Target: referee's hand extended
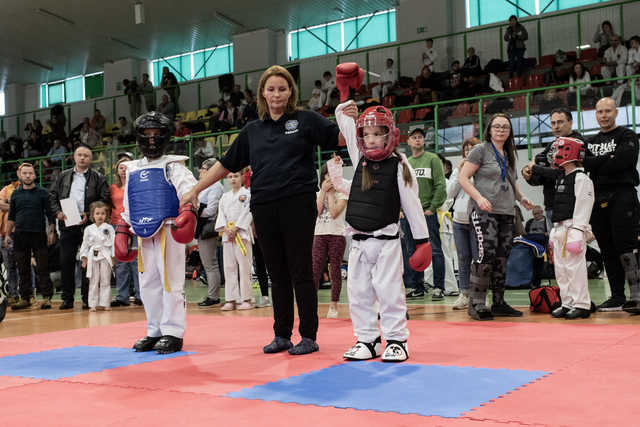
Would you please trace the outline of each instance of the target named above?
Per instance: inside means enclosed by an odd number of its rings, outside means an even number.
[[[180,207],[184,206],[183,205],[191,203],[194,207],[199,205],[198,198],[198,194],[195,190],[194,188],[183,195],[180,201]]]

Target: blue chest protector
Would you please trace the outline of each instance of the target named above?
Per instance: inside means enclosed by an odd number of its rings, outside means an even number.
[[[148,167],[131,172],[128,179],[127,187],[130,221],[134,233],[141,238],[147,238],[153,236],[163,224],[165,219],[177,217],[179,209],[179,201],[175,187],[167,180],[164,169],[156,167]]]

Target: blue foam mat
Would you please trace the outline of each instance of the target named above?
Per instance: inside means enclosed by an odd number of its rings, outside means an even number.
[[[228,397],[335,407],[429,416],[456,417],[469,410],[548,374],[543,371],[535,371],[410,364],[391,364],[379,362],[350,362],[227,394]]]
[[[0,376],[6,376],[25,377],[39,379],[52,380],[132,365],[185,356],[193,353],[184,351],[163,355],[153,352],[136,352],[132,349],[94,346],[76,346],[66,348],[2,357],[0,359]]]

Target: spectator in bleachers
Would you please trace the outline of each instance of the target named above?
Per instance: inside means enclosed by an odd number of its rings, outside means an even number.
[[[66,136],[65,126],[66,124],[66,118],[64,113],[64,109],[62,104],[56,104],[51,108],[50,113],[51,122],[53,130],[54,135],[59,138],[64,139]]]
[[[430,38],[426,40],[426,47],[422,54],[423,64],[428,67],[431,72],[436,72],[436,63],[438,55],[436,51],[433,46],[434,44],[433,39]]]
[[[33,128],[36,133],[40,136],[42,136],[43,126],[40,120],[36,119],[33,124]]]
[[[452,62],[450,70],[447,77],[448,86],[447,91],[447,98],[450,99],[462,98],[465,95],[464,84],[462,77],[462,72],[460,66],[460,62],[456,60]]]
[[[397,81],[397,76],[395,67],[393,59],[389,58],[386,61],[386,66],[385,70],[381,74],[379,80],[379,84],[373,88],[373,97],[379,99],[381,103],[384,97],[391,92]]]
[[[324,105],[326,100],[324,94],[322,90],[322,83],[320,80],[316,80],[314,84],[314,88],[312,92],[311,98],[309,99],[308,106],[309,110],[317,111],[321,109]]]
[[[469,47],[467,52],[468,54],[462,67],[462,71],[463,75],[477,75],[482,73],[481,62],[480,64],[480,59],[476,53],[474,47]]]
[[[131,122],[127,121],[126,117],[122,116],[118,120],[119,131],[117,136],[118,142],[122,144],[131,143],[135,140],[135,136],[133,132],[133,128]]]
[[[105,134],[106,121],[105,117],[102,115],[100,110],[95,108],[94,115],[91,120],[90,123],[91,128],[93,129],[101,135]]]
[[[130,115],[132,121],[135,121],[140,114],[141,110],[141,97],[139,87],[134,77],[132,80],[124,79],[123,82],[124,89],[124,93],[127,97],[128,103],[129,103]]]
[[[321,88],[325,96],[325,105],[329,105],[330,97],[331,97],[331,93],[336,87],[335,81],[332,77],[332,73],[329,71],[325,71],[323,74],[322,86]]]
[[[215,132],[222,131],[226,131],[236,126],[239,118],[240,113],[238,108],[232,106],[230,99],[224,103],[224,108],[221,108],[220,111],[213,121],[212,126],[214,127],[210,127],[210,131]]]
[[[588,71],[585,69],[583,64],[577,61],[573,66],[570,74],[569,83],[572,84],[574,83],[589,82],[591,81],[591,77]],[[576,87],[570,87],[568,94],[568,106],[576,106]],[[593,92],[591,84],[588,84],[580,86],[580,91],[581,97],[590,95]]]
[[[90,126],[89,119],[85,118],[83,122],[80,130],[79,137],[81,143],[91,148],[95,148],[96,146],[100,145],[101,141],[101,136]]]
[[[615,75],[617,77],[621,77],[625,76],[626,69],[626,65],[628,58],[628,52],[626,47],[621,42],[619,36],[613,35],[610,39],[610,46],[604,53],[601,70],[604,79],[611,78]]]
[[[184,126],[184,125],[181,119],[177,119],[174,123],[174,127],[175,129],[173,135],[175,137],[184,137],[190,134],[191,134],[191,130],[188,127]]]
[[[630,40],[630,47],[628,50],[628,58],[626,68],[626,75],[630,76],[636,74],[640,74],[640,37],[636,36],[632,36]]]
[[[242,90],[240,85],[236,84],[233,88],[232,92],[230,94],[230,99],[232,106],[236,108],[240,107],[245,99],[244,94]]]
[[[170,120],[174,121],[177,112],[176,105],[170,100],[169,96],[165,94],[166,95],[162,95],[162,101],[158,107],[158,112],[159,112],[167,116]]]
[[[523,25],[519,23],[516,16],[512,15],[509,19],[509,24],[505,31],[504,40],[508,42],[507,50],[509,58],[509,77],[512,78],[516,72],[519,76],[522,74],[522,70],[524,58],[524,54],[526,49],[525,41],[528,39],[528,35],[527,31]]]
[[[176,114],[179,110],[180,87],[178,83],[177,79],[174,74],[170,72],[168,67],[166,66],[162,68],[161,88],[167,92],[171,102],[175,106],[175,110]]]
[[[610,40],[612,37],[617,36],[614,32],[611,22],[605,19],[597,29],[595,33],[593,38],[593,42],[598,44],[598,57],[603,57],[605,51],[609,48],[611,43]]]
[[[242,115],[238,123],[239,129],[249,122],[258,119],[257,105],[255,97],[253,93],[250,89],[246,89],[245,94],[246,104],[242,112]]]
[[[62,141],[59,139],[55,139],[53,145],[47,154],[47,158],[44,162],[45,167],[49,168],[54,167],[60,165],[64,154],[67,152],[66,148],[62,145]]]
[[[435,74],[431,72],[429,66],[425,65],[422,69],[421,73],[416,79],[416,96],[413,104],[421,104],[430,102],[434,102],[438,100],[438,92],[440,89],[440,83]]]
[[[142,77],[142,82],[140,85],[140,91],[145,102],[145,107],[147,111],[153,111],[156,105],[155,98],[155,91],[152,83],[149,78],[149,74],[143,72]]]

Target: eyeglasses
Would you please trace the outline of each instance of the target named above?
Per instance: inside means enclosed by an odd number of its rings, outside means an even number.
[[[511,126],[507,125],[492,125],[491,128],[495,130],[500,130],[509,131],[511,128]]]

